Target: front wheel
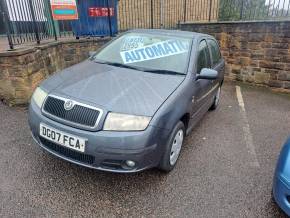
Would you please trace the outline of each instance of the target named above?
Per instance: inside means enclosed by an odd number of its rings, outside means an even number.
[[[183,123],[184,122],[179,121],[174,128],[172,132],[166,145],[166,147],[162,158],[158,168],[161,170],[166,172],[170,172],[175,166],[179,157],[180,153],[183,143],[185,135],[185,127]]]
[[[215,96],[214,101],[212,105],[209,110],[214,110],[218,107],[220,99],[221,91],[221,86],[219,86],[218,90]]]

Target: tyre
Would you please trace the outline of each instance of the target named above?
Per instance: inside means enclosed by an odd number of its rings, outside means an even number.
[[[183,143],[185,135],[185,127],[183,123],[184,122],[179,121],[173,129],[168,141],[163,155],[158,168],[163,171],[168,172],[170,172],[175,166],[177,162]]]
[[[220,99],[221,90],[221,86],[219,86],[218,90],[215,96],[213,103],[210,108],[209,110],[214,110],[218,107]]]

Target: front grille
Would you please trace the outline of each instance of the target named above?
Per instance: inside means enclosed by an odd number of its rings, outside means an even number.
[[[51,150],[62,156],[64,156],[71,159],[76,160],[76,161],[88,164],[93,164],[95,160],[94,156],[89,155],[81,153],[59,145],[44,138],[40,137],[40,142],[41,140],[42,145]]]
[[[90,127],[94,127],[95,125],[99,115],[100,115],[100,111],[95,109],[90,108],[80,105],[76,103],[72,109],[70,110],[65,110],[64,106],[65,100],[57,98],[50,96],[49,95],[46,101],[45,100],[44,108],[43,108],[45,112],[54,116],[62,119],[68,121],[78,124]]]

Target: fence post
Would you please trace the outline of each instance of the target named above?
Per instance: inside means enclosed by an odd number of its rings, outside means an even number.
[[[164,1],[162,0],[160,0],[160,28],[163,28],[164,27],[163,20],[163,16],[164,10],[163,9],[164,5]]]
[[[210,23],[211,20],[212,6],[212,0],[210,0],[209,14],[209,18],[208,19]]]
[[[153,0],[151,0],[151,29],[155,28],[154,27],[154,23],[153,18],[154,20],[153,6]]]
[[[56,42],[57,40],[57,35],[55,25],[55,23],[53,19],[51,5],[50,0],[47,0],[49,9],[48,8],[50,16],[52,23],[53,32]]]
[[[240,20],[242,20],[243,16],[244,2],[244,0],[241,0],[241,4],[240,13]],[[269,4],[270,4],[270,3],[269,2]]]
[[[181,30],[179,29],[181,29],[181,24],[179,19],[178,21],[177,25],[177,29]]]
[[[187,8],[186,2],[187,4],[186,0],[184,0],[184,19],[183,19],[185,23],[186,21],[186,6]]]
[[[6,32],[9,45],[10,49],[14,49],[14,47],[10,31],[10,27],[9,24],[10,20],[8,16],[8,12],[6,11],[8,11],[6,7],[6,3],[4,1],[0,1],[0,11],[3,18],[3,20],[5,27]]]
[[[30,9],[33,22],[33,26],[37,42],[37,44],[40,44],[40,39],[38,30],[35,17],[34,11],[33,7],[32,0],[27,1],[29,2],[29,5]]]
[[[111,16],[110,9],[109,0],[106,1],[107,5],[108,15],[109,29],[110,35],[112,38],[112,31],[111,20]]]

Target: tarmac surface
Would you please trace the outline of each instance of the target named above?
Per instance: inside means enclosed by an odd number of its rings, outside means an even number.
[[[143,217],[287,217],[272,200],[271,193],[273,173],[278,155],[283,144],[290,134],[290,96],[273,92],[265,88],[253,87],[236,83],[226,83],[223,88],[221,102],[219,108],[215,111],[207,113],[203,119],[186,139],[180,158],[175,169],[169,174],[164,174],[154,169],[135,174],[117,174],[101,172],[75,165],[54,157],[41,149],[31,138],[27,120],[27,112],[25,108],[10,108],[0,103],[0,217],[7,217]],[[237,95],[236,85],[240,87],[241,93]]]

